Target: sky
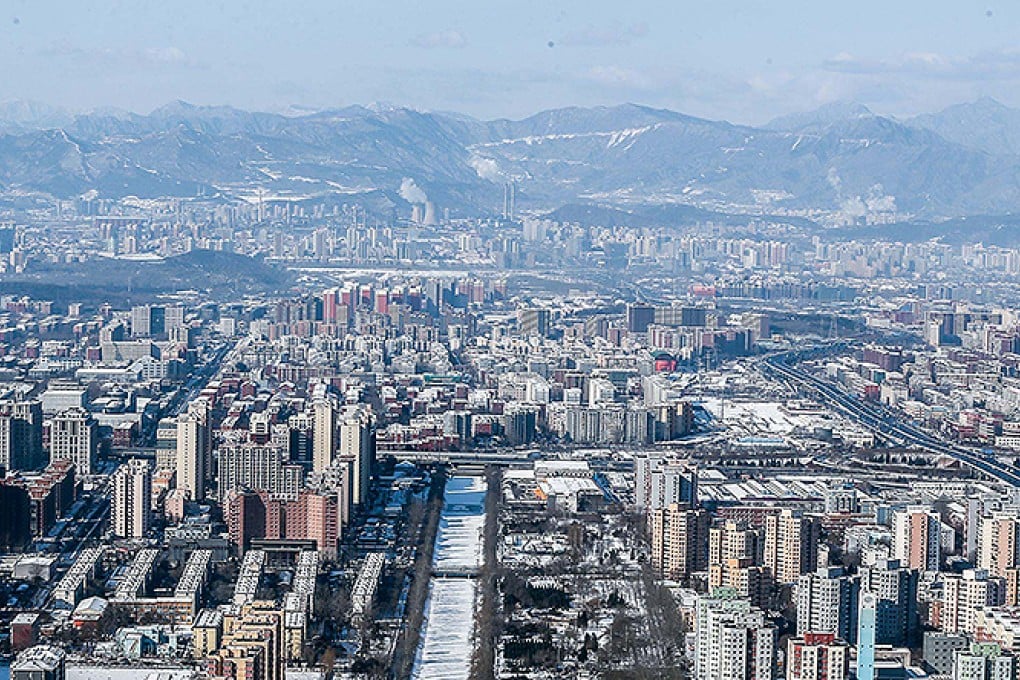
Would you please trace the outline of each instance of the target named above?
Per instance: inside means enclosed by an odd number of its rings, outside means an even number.
[[[1020,4],[1014,0],[856,0],[849,2],[785,0],[585,0],[419,0],[283,0],[269,1],[5,0],[0,5],[0,101],[30,100],[80,111],[109,106],[144,113],[176,99],[202,105],[225,105],[279,112],[292,106],[321,108],[380,103],[462,113],[482,118],[520,118],[547,108],[636,103],[740,123],[759,124],[786,113],[808,110],[833,101],[858,101],[885,115],[907,116],[986,96],[1020,108]]]

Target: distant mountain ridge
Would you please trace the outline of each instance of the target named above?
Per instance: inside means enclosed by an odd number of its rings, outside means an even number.
[[[765,212],[799,209],[843,210],[855,214],[894,208],[930,217],[1020,212],[1020,112],[987,99],[904,121],[878,115],[858,103],[837,102],[806,113],[784,116],[760,127],[731,124],[638,105],[547,110],[521,120],[479,120],[457,113],[432,113],[391,106],[355,106],[320,111],[252,112],[227,106],[198,106],[177,100],[145,115],[109,109],[74,115],[59,109],[23,102],[0,105],[0,190],[43,193],[68,199],[93,189],[104,197],[221,195],[226,198],[250,197],[258,187],[273,195],[299,199],[369,202],[376,211],[407,207],[399,192],[403,178],[411,178],[438,204],[457,214],[494,214],[501,208],[503,182],[515,180],[521,207],[553,210],[561,205],[583,203],[617,206],[684,204],[704,210],[724,212],[734,206]]]

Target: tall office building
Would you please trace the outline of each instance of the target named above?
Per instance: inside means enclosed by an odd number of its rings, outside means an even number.
[[[806,633],[795,638],[789,638],[787,646],[786,669],[786,680],[848,680],[850,676],[849,671],[849,645],[844,641],[829,633]]]
[[[502,215],[505,220],[514,221],[516,212],[516,181],[509,181],[504,183],[504,193],[503,210]]]
[[[119,467],[112,477],[113,495],[113,506],[112,510],[114,535],[123,538],[142,538],[147,535],[151,524],[151,469],[147,460],[133,459]]]
[[[47,463],[42,444],[43,418],[41,403],[37,400],[26,401],[14,400],[2,400],[0,404],[0,468],[9,471],[40,469]]]
[[[930,506],[916,505],[894,513],[892,518],[893,540],[892,556],[907,567],[924,571],[937,571],[941,560],[941,522],[939,516]]]
[[[301,464],[310,470],[313,464],[314,420],[313,414],[306,412],[301,412],[290,416],[287,421],[289,441],[289,458],[290,462]]]
[[[98,425],[90,413],[83,408],[77,407],[60,412],[50,422],[50,461],[69,460],[76,466],[76,472],[80,477],[93,474],[98,450]]]
[[[861,594],[858,616],[857,645],[858,644],[856,676],[857,680],[875,680],[875,649],[877,642],[877,619],[879,600],[877,595],[870,592]]]
[[[819,534],[819,524],[815,518],[806,517],[785,507],[779,513],[766,516],[764,543],[764,563],[772,572],[778,584],[794,583],[802,574],[814,571],[817,565],[817,549]]]
[[[776,629],[761,610],[753,608],[748,600],[739,597],[735,591],[719,588],[710,596],[700,596],[697,603],[696,626],[695,663],[694,676],[699,680],[775,680]]]
[[[990,577],[986,570],[969,569],[964,571],[962,575],[951,575],[947,574],[942,577],[943,587],[941,608],[939,617],[941,630],[946,633],[965,633],[973,635],[976,633],[976,613],[978,609],[1004,603],[1006,587],[1004,578]]]
[[[798,632],[803,635],[810,633],[830,634],[852,643],[856,641],[859,592],[859,579],[846,575],[840,567],[819,567],[815,572],[803,575],[798,579],[796,593],[797,619]]]
[[[322,399],[315,402],[313,406],[313,443],[312,447],[314,472],[321,472],[330,467],[335,457],[337,445],[336,408],[330,399]]]
[[[655,308],[649,305],[634,303],[627,305],[626,311],[627,327],[628,331],[634,333],[643,333],[647,332],[649,326],[655,322]]]
[[[649,511],[648,517],[648,528],[651,539],[651,561],[654,568],[663,575],[669,578],[682,578],[707,567],[707,544],[709,517],[707,511],[692,509],[685,505],[673,504],[667,507]]]
[[[211,456],[210,448],[210,425],[206,409],[196,402],[184,413],[179,416],[177,422],[176,461],[176,488],[185,490],[193,501],[204,500],[208,477],[209,460]]]
[[[166,307],[164,312],[165,322],[164,320],[166,333],[180,329],[185,327],[185,307],[176,305]]]

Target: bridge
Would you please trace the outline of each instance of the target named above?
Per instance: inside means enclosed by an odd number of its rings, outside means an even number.
[[[534,449],[522,451],[507,449],[491,451],[424,451],[390,450],[380,448],[377,453],[392,455],[397,461],[407,461],[417,463],[443,463],[461,466],[467,466],[476,465],[482,467],[493,465],[506,467],[514,465],[530,463],[534,458]]]
[[[789,352],[773,355],[763,360],[760,365],[764,371],[805,389],[855,422],[884,439],[903,446],[912,446],[934,453],[950,457],[985,475],[1014,487],[1020,487],[1020,472],[976,450],[950,443],[904,420],[888,408],[882,405],[862,400],[848,393],[833,383],[818,378],[796,367],[793,362],[800,359],[801,354]]]
[[[435,578],[464,578],[473,579],[479,577],[479,570],[475,568],[464,568],[448,569],[434,569],[431,574]]]

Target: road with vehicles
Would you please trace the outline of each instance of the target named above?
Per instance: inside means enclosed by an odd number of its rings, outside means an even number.
[[[908,422],[890,409],[878,403],[863,400],[847,392],[833,382],[819,378],[796,366],[804,355],[794,352],[784,352],[767,357],[761,361],[760,366],[764,372],[787,381],[814,394],[817,398],[883,439],[902,446],[910,446],[953,458],[987,476],[1015,487],[1020,487],[1020,472],[1011,466],[1002,463],[978,450],[951,443]]]

